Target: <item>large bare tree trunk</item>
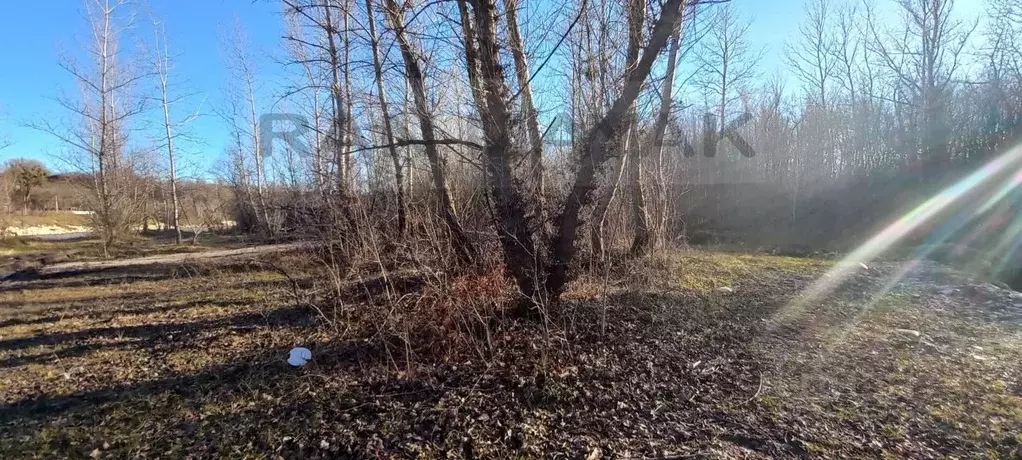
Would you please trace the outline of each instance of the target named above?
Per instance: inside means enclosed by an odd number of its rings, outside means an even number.
[[[383,77],[379,48],[378,36],[376,31],[375,14],[372,0],[366,0],[366,4],[375,76],[381,109],[381,113],[384,129],[385,141],[388,146],[388,150],[393,163],[395,178],[395,184],[398,218],[398,233],[400,237],[404,237],[407,230],[407,209],[405,193],[403,167],[400,156],[394,141],[393,131]]]
[[[516,151],[512,138],[508,88],[501,62],[497,26],[498,13],[495,0],[475,0],[470,14],[466,0],[458,0],[464,32],[466,65],[472,82],[477,83],[472,89],[483,125],[486,142],[484,157],[486,179],[496,213],[496,227],[504,255],[506,269],[518,285],[523,296],[536,302],[542,302],[542,256],[536,247],[534,227],[530,226],[529,210],[539,197],[530,195],[515,176],[514,166],[522,157],[522,152]]]
[[[682,19],[682,12],[688,0],[668,0],[663,6],[661,15],[652,31],[650,41],[644,49],[621,93],[601,120],[587,134],[580,153],[579,166],[573,186],[557,221],[557,233],[552,243],[550,265],[547,270],[546,289],[551,297],[556,298],[563,290],[569,278],[569,268],[575,254],[575,241],[580,221],[580,211],[591,203],[598,175],[602,175],[609,151],[614,147],[625,128],[625,121],[657,57]]]
[[[477,258],[477,251],[460,222],[449,189],[445,170],[438,152],[434,125],[424,87],[424,75],[418,61],[418,52],[405,32],[404,12],[395,0],[386,0],[386,12],[395,33],[405,65],[407,79],[414,99],[415,111],[420,123],[420,129],[427,158],[430,164],[434,187],[437,193],[441,215],[451,234],[452,244],[460,262],[467,265],[474,264]]]
[[[514,175],[514,166],[522,157],[521,152],[516,152],[511,137],[511,123],[508,106],[508,91],[501,64],[499,44],[496,28],[497,14],[495,0],[473,0],[471,16],[467,0],[458,0],[464,33],[466,64],[486,138],[484,154],[486,177],[496,210],[495,222],[502,245],[507,268],[518,284],[523,294],[536,300],[555,299],[562,291],[568,279],[568,269],[576,250],[574,246],[582,209],[591,204],[598,175],[602,175],[609,151],[620,145],[634,103],[658,55],[679,23],[686,0],[668,0],[653,30],[650,41],[630,71],[620,95],[600,121],[587,134],[581,147],[578,170],[572,190],[557,221],[557,233],[550,246],[552,259],[543,271],[545,258],[537,248],[534,229],[530,228],[528,212],[530,197]]]

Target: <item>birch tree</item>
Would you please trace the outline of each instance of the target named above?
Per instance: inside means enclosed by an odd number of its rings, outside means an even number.
[[[172,105],[182,100],[185,96],[171,96],[171,74],[172,68],[165,30],[163,24],[154,21],[153,62],[157,79],[157,86],[163,118],[164,139],[168,163],[168,179],[171,198],[171,206],[170,215],[177,245],[182,243],[182,232],[180,226],[180,202],[178,194],[178,160],[175,148],[175,140],[178,136],[178,128],[195,118],[196,114],[180,121],[175,121],[172,116]]]

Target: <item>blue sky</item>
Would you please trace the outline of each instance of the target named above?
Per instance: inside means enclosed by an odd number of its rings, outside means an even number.
[[[39,158],[56,169],[69,168],[60,158],[64,156],[64,147],[53,137],[24,126],[28,122],[43,120],[60,121],[68,116],[53,99],[62,94],[75,94],[74,81],[58,65],[61,53],[80,54],[79,40],[86,40],[87,32],[82,0],[51,0],[46,11],[42,11],[38,3],[22,1],[6,2],[0,20],[0,137],[6,137],[13,144],[0,152],[0,162],[19,157]],[[207,175],[228,141],[228,132],[222,121],[213,114],[213,107],[221,100],[227,77],[218,36],[240,23],[261,58],[260,69],[263,76],[281,75],[282,71],[269,55],[278,53],[283,28],[277,0],[147,0],[137,14],[138,32],[146,41],[151,38],[150,22],[154,17],[164,22],[175,59],[176,76],[196,96],[178,109],[184,112],[199,111],[204,115],[190,125],[190,134],[204,142],[188,146],[192,175]],[[766,53],[761,64],[761,73],[766,76],[784,72],[782,63],[783,43],[793,38],[803,17],[804,0],[732,0],[742,15],[754,18],[749,40],[764,47]],[[975,17],[983,7],[983,0],[958,0],[957,8],[962,17]],[[877,0],[882,6],[891,0]],[[125,47],[140,47],[136,42]]]
[[[83,0],[55,0],[44,14],[37,3],[21,1],[6,3],[0,19],[0,62],[4,63],[0,76],[0,133],[13,143],[0,153],[0,162],[17,157],[37,158],[57,169],[67,169],[63,161],[64,147],[54,137],[23,125],[40,119],[61,120],[68,115],[53,99],[62,94],[74,95],[74,80],[59,65],[62,53],[80,55],[80,41],[89,40]],[[204,140],[205,145],[189,145],[196,174],[205,174],[226,143],[228,132],[222,121],[213,113],[212,107],[221,99],[227,77],[219,37],[230,33],[235,23],[240,23],[254,46],[269,53],[275,52],[280,40],[282,25],[277,2],[240,0],[149,0],[144,8],[139,8],[135,20],[140,39],[151,40],[151,18],[157,18],[165,24],[176,77],[182,86],[197,94],[178,108],[184,114],[200,111],[201,117],[189,125],[190,136]],[[259,62],[266,73],[277,70],[270,59]],[[141,43],[123,43],[124,48],[141,48]]]

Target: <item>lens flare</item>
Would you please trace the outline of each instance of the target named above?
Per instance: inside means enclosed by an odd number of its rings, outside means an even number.
[[[893,246],[920,229],[938,222],[942,215],[950,214],[919,250],[885,284],[881,291],[873,293],[872,298],[876,299],[892,288],[921,260],[935,249],[936,245],[948,239],[971,220],[963,215],[979,216],[988,211],[1011,194],[1022,182],[1022,145],[1018,145],[992,160],[968,176],[943,190],[896,220],[838,262],[834,266],[776,314],[775,318],[782,321],[794,319],[800,316],[809,305],[819,301],[836,290],[854,274]],[[1018,237],[1022,232],[1022,222],[1017,218],[993,250],[1007,251],[1017,246]],[[981,205],[969,208],[976,199],[976,195],[983,199]]]

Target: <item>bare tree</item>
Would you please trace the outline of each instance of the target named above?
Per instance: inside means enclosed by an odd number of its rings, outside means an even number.
[[[518,0],[505,0],[504,4],[508,33],[508,44],[515,62],[515,74],[517,79],[522,100],[521,105],[529,139],[530,151],[529,156],[533,169],[537,186],[537,195],[539,199],[539,218],[543,220],[543,198],[545,193],[543,159],[543,140],[540,130],[538,113],[533,99],[531,83],[532,77],[530,73],[526,51],[519,29],[518,18]]]
[[[311,171],[315,188],[322,197],[326,197],[329,179],[324,151],[324,120],[326,112],[323,106],[323,93],[327,85],[324,80],[323,60],[318,53],[323,47],[317,40],[317,32],[322,32],[316,12],[318,9],[294,1],[284,0],[284,15],[286,24],[285,45],[291,60],[288,65],[296,64],[301,67],[302,80],[297,87],[288,92],[288,96],[303,93],[308,97],[303,107],[307,107],[312,119],[310,128],[311,132]],[[306,32],[306,24],[312,22],[314,31],[310,34]]]
[[[664,152],[665,135],[672,112],[676,70],[680,51],[682,31],[684,24],[680,23],[671,38],[666,65],[666,72],[661,90],[660,105],[656,117],[651,138],[650,154],[656,159],[656,181],[659,202],[656,203],[655,219],[652,223],[654,230],[651,235],[649,231],[650,225],[638,227],[633,247],[636,252],[644,252],[653,239],[660,244],[667,240],[667,221],[669,212],[668,187],[665,177]],[[645,229],[647,234],[638,233]]]
[[[638,150],[633,148],[635,136],[636,113],[634,105],[628,108],[627,118],[621,121],[625,124],[618,146],[619,156],[603,196],[598,202],[593,215],[594,223],[591,229],[591,237],[594,254],[602,261],[606,256],[604,237],[604,230],[607,214],[623,179],[627,179],[629,187],[635,187],[630,191],[633,196],[630,201],[633,205],[632,212],[633,220],[641,239],[646,240],[649,233],[645,211],[645,205],[640,182],[640,158],[638,158]],[[633,77],[632,73],[639,55],[646,12],[644,0],[630,0],[626,3],[627,29],[627,45],[625,55],[624,71],[621,78],[626,84]],[[645,242],[632,246],[639,250],[644,250]]]
[[[348,10],[346,6],[340,11],[343,27],[338,27],[335,0],[325,0],[317,7],[322,9],[322,22],[317,19],[312,20],[320,28],[326,43],[324,50],[328,65],[331,100],[330,131],[328,144],[333,151],[336,166],[337,182],[336,186],[338,194],[347,207],[347,199],[349,192],[349,166],[351,142],[349,130],[351,115],[349,110],[350,98],[350,82],[348,74],[347,43],[347,26]],[[343,32],[343,42],[339,45],[337,36],[338,32]],[[342,73],[345,81],[342,85]],[[306,15],[311,19],[312,15]]]
[[[868,24],[871,34],[870,49],[891,75],[895,86],[895,100],[902,102],[898,108],[912,108],[914,123],[910,126],[914,130],[915,158],[920,161],[927,157],[935,159],[943,158],[946,147],[946,105],[949,89],[962,64],[963,52],[977,24],[968,24],[953,17],[955,0],[896,0],[905,18],[900,31],[882,29],[872,12],[868,16]]]
[[[473,0],[471,10],[465,0],[457,0],[463,27],[466,65],[473,94],[482,123],[486,144],[484,151],[484,170],[496,215],[496,226],[508,271],[516,281],[526,298],[534,299],[542,294],[539,284],[541,261],[528,215],[538,197],[531,196],[515,173],[515,167],[523,158],[523,152],[516,149],[512,136],[512,122],[509,104],[509,90],[501,64],[497,25],[498,10],[495,0]]]
[[[93,174],[92,196],[89,201],[92,223],[100,235],[104,254],[109,255],[110,248],[139,221],[144,200],[138,201],[142,194],[139,187],[137,164],[128,149],[130,123],[145,110],[144,99],[133,94],[134,85],[145,76],[132,65],[132,61],[120,48],[120,41],[133,22],[133,17],[125,0],[87,0],[86,5],[86,18],[90,26],[91,41],[86,45],[86,53],[90,61],[87,66],[82,66],[68,58],[60,64],[77,82],[82,94],[81,101],[63,98],[57,102],[79,120],[72,124],[63,126],[47,121],[32,123],[33,127],[53,135],[73,149],[86,154],[87,165],[81,165]]]
[[[439,199],[439,211],[451,234],[452,244],[460,261],[465,264],[473,264],[477,258],[477,250],[460,223],[453,200],[450,193],[445,169],[437,147],[438,143],[434,122],[425,89],[425,75],[421,66],[418,48],[408,36],[404,8],[395,0],[386,0],[385,12],[400,48],[404,63],[406,76],[414,101],[415,113],[418,119],[425,153],[429,162],[434,187]]]
[[[260,105],[256,95],[258,86],[256,63],[249,50],[249,45],[238,25],[229,36],[225,36],[228,67],[231,74],[229,86],[231,113],[225,116],[232,125],[233,129],[239,136],[248,138],[248,150],[254,162],[254,169],[252,173],[254,185],[253,202],[255,206],[254,213],[257,220],[256,225],[262,230],[271,235],[275,231],[271,224],[265,192],[265,168],[262,150],[262,142],[259,123]]]
[[[372,0],[366,0],[367,20],[369,29],[371,50],[372,50],[374,75],[377,86],[378,97],[381,109],[381,116],[384,129],[384,140],[388,147],[388,151],[392,160],[395,178],[395,188],[398,211],[398,230],[399,236],[403,237],[407,231],[407,208],[404,184],[404,166],[394,140],[393,130],[385,86],[380,53],[379,40],[376,29],[375,11]]]
[[[829,84],[837,66],[835,55],[837,44],[831,36],[831,18],[830,3],[825,0],[813,0],[805,6],[806,20],[799,28],[797,41],[787,44],[785,60],[816,104],[827,108]]]
[[[633,102],[627,121],[628,126],[625,131],[622,155],[628,155],[631,148],[632,161],[628,163],[628,190],[630,195],[631,211],[631,220],[635,231],[635,235],[631,249],[632,255],[644,255],[649,248],[650,238],[649,218],[643,186],[642,149],[638,144],[638,129],[637,110]],[[638,59],[642,39],[644,23],[646,15],[646,2],[642,0],[634,0],[629,2],[628,15],[628,47],[626,53],[626,66],[625,79],[632,78],[631,73]]]
[[[342,190],[350,190],[353,179],[352,172],[355,165],[352,156],[354,127],[353,108],[353,96],[351,74],[351,34],[349,21],[352,13],[351,0],[340,0],[342,17],[341,34],[343,48],[342,67],[344,78],[343,91],[341,95],[343,102],[343,119],[339,120],[341,132],[338,165],[339,179],[342,183],[338,186]],[[332,25],[328,30],[334,30]],[[329,8],[325,14],[329,15]],[[332,34],[328,34],[332,41]]]
[[[998,61],[1005,74],[1006,79],[1022,82],[1022,5],[1010,0],[991,0],[989,15],[993,23],[989,28],[988,39],[991,43],[990,48],[991,54]]]
[[[326,85],[329,90],[329,107],[323,117],[330,126],[322,143],[327,154],[333,161],[332,184],[324,190],[331,206],[331,212],[338,212],[340,219],[350,226],[355,226],[352,210],[353,133],[352,100],[350,54],[351,43],[349,27],[349,21],[352,11],[350,0],[283,0],[287,14],[301,17],[313,30],[308,38],[293,33],[284,38],[293,44],[307,48],[310,55],[300,59],[311,67],[314,62],[326,75]]]
[[[685,0],[669,0],[663,5],[660,16],[653,28],[650,39],[628,78],[624,80],[621,93],[604,116],[586,135],[580,147],[578,166],[573,186],[561,212],[555,221],[558,230],[549,247],[549,265],[536,240],[535,223],[531,223],[529,212],[535,199],[517,176],[514,166],[521,161],[524,153],[516,149],[512,137],[512,119],[509,114],[508,99],[509,92],[501,62],[500,44],[496,27],[498,14],[496,2],[492,0],[469,0],[458,0],[463,28],[466,64],[486,141],[484,152],[486,179],[495,211],[495,223],[504,253],[505,265],[524,295],[538,302],[558,297],[568,279],[569,267],[575,252],[575,239],[580,221],[582,207],[590,206],[598,175],[602,174],[610,150],[615,148],[626,128],[628,116],[642,86],[661,52],[681,19]]]
[[[175,140],[178,136],[178,128],[195,118],[196,114],[178,122],[174,121],[171,114],[172,105],[182,100],[184,96],[170,96],[171,61],[165,31],[162,24],[154,21],[153,26],[155,32],[153,54],[153,61],[158,82],[158,91],[163,114],[165,140],[167,152],[169,189],[171,198],[171,206],[170,215],[177,245],[182,243],[182,234],[180,226],[180,202],[178,194],[178,176],[177,161],[175,149]]]
[[[835,130],[839,127],[833,118],[831,89],[838,62],[836,54],[839,44],[833,37],[831,23],[834,17],[827,1],[815,0],[805,6],[806,20],[799,28],[799,34],[795,41],[786,44],[785,61],[802,84],[805,95],[807,109],[816,112],[816,116],[803,125],[802,131],[816,136],[813,160],[825,174],[820,175],[821,179],[828,178],[846,163],[838,160]]]
[[[574,244],[582,207],[589,206],[597,175],[602,171],[614,142],[622,134],[625,120],[656,60],[682,19],[687,0],[669,0],[662,5],[659,17],[653,27],[648,40],[621,93],[611,106],[606,115],[586,134],[579,160],[579,166],[573,185],[562,212],[557,220],[558,232],[551,249],[552,256],[546,282],[547,291],[555,298],[561,293],[568,279],[568,270],[575,252]]]
[[[763,54],[762,50],[754,49],[747,36],[751,21],[740,18],[730,3],[726,3],[717,7],[713,25],[705,38],[701,41],[697,55],[701,71],[695,78],[696,83],[705,93],[717,116],[716,125],[722,130],[728,123],[727,116],[734,111],[734,106],[739,99],[741,94],[758,74],[756,69]]]

